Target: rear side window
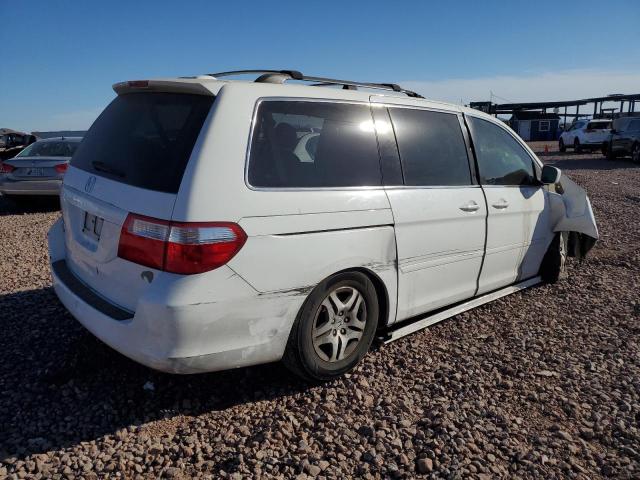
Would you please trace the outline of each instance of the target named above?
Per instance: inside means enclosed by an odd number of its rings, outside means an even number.
[[[502,128],[490,122],[473,117],[468,117],[472,133],[473,141],[477,159],[481,183],[485,185],[503,185],[516,186],[537,184],[534,170],[533,161],[531,157],[515,138]]]
[[[211,96],[171,93],[133,93],[119,96],[107,107],[94,123],[84,138],[71,161],[72,165],[83,170],[141,188],[171,193],[177,193],[188,161],[201,128],[214,100]]]
[[[464,140],[457,115],[445,113],[413,109],[389,108],[390,114],[396,134],[403,171],[405,184],[415,186],[465,186],[471,184],[471,177],[468,159]]]
[[[262,101],[258,108],[251,144],[248,171],[248,183],[255,187],[296,188],[367,186],[381,186],[381,173],[376,138],[369,106],[343,103],[292,101]]]
[[[46,157],[71,157],[77,149],[79,142],[51,141],[46,141],[42,142],[37,142],[30,145],[17,155],[19,157],[35,157],[39,156]]]

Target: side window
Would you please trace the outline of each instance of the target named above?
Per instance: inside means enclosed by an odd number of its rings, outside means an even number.
[[[628,130],[631,131],[640,131],[640,120],[632,120],[634,121],[630,122]]]
[[[472,183],[466,147],[457,114],[444,113],[424,110],[399,108],[390,108],[389,111],[396,134],[399,152],[404,175],[405,184],[413,186],[466,186]]]
[[[526,151],[507,131],[491,122],[473,117],[468,117],[469,122],[472,132],[473,141],[476,153],[481,183],[485,185],[507,185],[511,186],[530,185],[537,185],[532,159]]]
[[[248,180],[251,186],[282,188],[376,186],[382,185],[378,150],[370,107],[366,105],[291,100],[287,101],[264,101],[259,105],[252,136],[248,171]]]

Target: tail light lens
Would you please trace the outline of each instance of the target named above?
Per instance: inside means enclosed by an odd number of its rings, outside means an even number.
[[[121,230],[118,252],[119,257],[148,267],[179,274],[195,274],[215,269],[229,262],[243,246],[247,238],[245,233],[238,224],[226,222],[194,222],[188,223],[170,222],[133,214],[129,214]]]
[[[0,173],[1,173],[5,174],[10,173],[15,170],[15,169],[16,168],[11,165],[5,164],[1,162],[0,163]]]
[[[54,167],[56,172],[58,173],[62,173],[66,172],[68,168],[68,164],[66,163],[62,164],[59,164]]]

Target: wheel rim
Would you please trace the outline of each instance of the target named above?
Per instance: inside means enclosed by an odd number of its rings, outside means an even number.
[[[367,314],[366,303],[362,294],[356,288],[349,286],[343,286],[332,290],[325,298],[316,312],[313,324],[312,336],[314,350],[321,359],[327,362],[335,362],[345,359],[355,351],[363,336],[367,320]]]
[[[561,235],[560,239],[560,243],[559,247],[560,253],[560,271],[562,272],[564,271],[566,267],[567,251],[566,245],[563,237]]]

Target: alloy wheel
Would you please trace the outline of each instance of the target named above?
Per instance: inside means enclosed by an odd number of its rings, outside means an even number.
[[[313,346],[316,353],[321,359],[327,362],[338,362],[350,356],[356,349],[364,333],[367,320],[367,312],[366,303],[362,294],[358,289],[350,286],[342,286],[331,291],[325,298],[316,312],[313,324],[312,335]]]

